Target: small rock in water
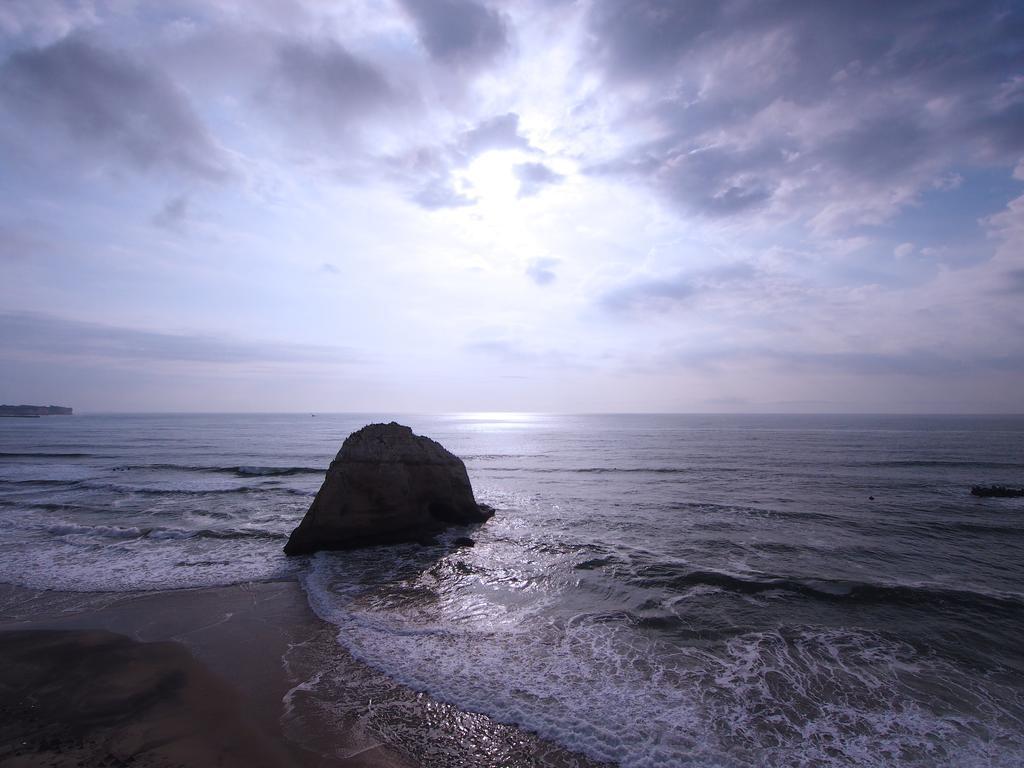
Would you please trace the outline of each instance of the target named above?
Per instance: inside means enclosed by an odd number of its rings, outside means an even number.
[[[1012,498],[1024,497],[1024,488],[1016,488],[999,485],[993,485],[991,486],[972,486],[971,490],[971,494],[976,496],[983,497]]]

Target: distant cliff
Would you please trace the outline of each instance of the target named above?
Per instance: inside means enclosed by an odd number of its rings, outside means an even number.
[[[72,415],[73,409],[70,407],[65,407],[52,405],[46,406],[24,405],[0,405],[0,417],[16,417],[33,418],[42,416],[59,415],[63,415],[67,416]]]

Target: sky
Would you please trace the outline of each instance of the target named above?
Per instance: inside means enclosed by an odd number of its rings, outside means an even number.
[[[1024,2],[699,0],[220,0],[2,0],[0,18],[0,402],[73,405],[78,411],[1024,412]]]

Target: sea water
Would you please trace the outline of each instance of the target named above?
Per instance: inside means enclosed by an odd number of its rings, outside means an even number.
[[[478,499],[497,508],[495,518],[470,532],[477,546],[454,549],[447,534],[435,544],[285,558],[280,548],[307,508],[344,436],[381,415],[252,415],[82,416],[0,421],[0,581],[36,589],[108,592],[186,588],[298,577],[315,612],[336,626],[344,652],[433,699],[531,731],[598,760],[629,766],[1020,766],[1024,755],[1024,499],[979,499],[968,494],[971,484],[1024,485],[1024,417],[627,415],[581,416],[471,414],[398,418],[464,458]],[[334,701],[330,655],[303,691]],[[418,735],[390,734],[398,743]]]

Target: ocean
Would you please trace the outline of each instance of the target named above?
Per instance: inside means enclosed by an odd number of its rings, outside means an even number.
[[[405,546],[287,559],[280,550],[310,502],[347,434],[382,415],[93,415],[0,421],[0,582],[34,589],[117,594],[298,578],[315,613],[338,628],[338,648],[399,684],[471,713],[482,713],[598,760],[626,766],[1021,766],[1024,754],[1024,499],[983,499],[969,495],[971,484],[1024,485],[1024,417],[765,415],[556,415],[476,414],[395,417],[464,458],[478,500],[495,506],[496,517],[471,532],[476,547],[452,549],[453,530],[432,546]],[[300,688],[304,707],[341,707],[338,680],[327,652]],[[425,736],[401,731],[402,717],[386,719],[398,744]],[[485,757],[454,756],[451,764],[488,764]]]

